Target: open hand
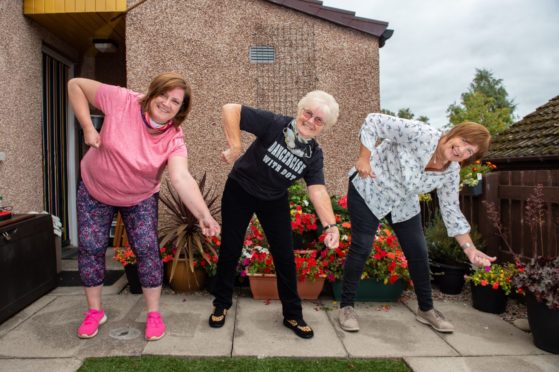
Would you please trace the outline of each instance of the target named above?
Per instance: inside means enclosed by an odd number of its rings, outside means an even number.
[[[495,261],[497,257],[491,257],[473,247],[469,247],[464,250],[464,252],[470,261],[474,266],[482,267],[486,267],[491,265],[491,263]]]

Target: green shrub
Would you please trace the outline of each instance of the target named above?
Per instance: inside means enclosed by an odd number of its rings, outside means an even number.
[[[452,265],[468,265],[469,262],[462,249],[454,238],[448,236],[447,230],[441,217],[440,212],[437,212],[425,231],[425,235],[430,259],[435,262]],[[473,225],[470,234],[473,242],[477,249],[483,250],[484,246],[481,235]]]

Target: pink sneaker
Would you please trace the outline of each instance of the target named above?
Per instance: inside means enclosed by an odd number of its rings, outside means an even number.
[[[84,313],[85,317],[78,330],[78,338],[91,338],[97,335],[99,326],[107,321],[107,317],[104,311],[100,310],[91,309]]]
[[[155,311],[153,312],[148,312],[147,314],[145,334],[145,339],[148,341],[152,341],[161,339],[165,334],[166,328],[160,313]]]

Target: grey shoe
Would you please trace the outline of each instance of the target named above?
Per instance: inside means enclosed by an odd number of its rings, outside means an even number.
[[[424,312],[418,309],[416,317],[416,320],[424,324],[429,325],[436,330],[443,333],[452,333],[454,330],[454,326],[450,322],[446,320],[442,313],[437,310],[433,309]]]
[[[351,332],[355,332],[359,331],[359,326],[357,316],[353,307],[351,306],[346,306],[339,309],[339,321],[340,325],[343,330]]]

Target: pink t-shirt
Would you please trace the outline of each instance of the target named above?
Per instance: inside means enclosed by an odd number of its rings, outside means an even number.
[[[149,133],[142,119],[139,101],[142,95],[124,88],[108,85],[101,85],[96,94],[96,104],[105,115],[103,125],[100,133],[101,139],[100,149],[90,148],[81,161],[81,174],[83,182],[91,196],[102,203],[114,206],[134,206],[159,191],[160,187],[161,176],[168,160],[173,156],[188,157],[182,129],[171,128],[159,135],[153,135]]]

